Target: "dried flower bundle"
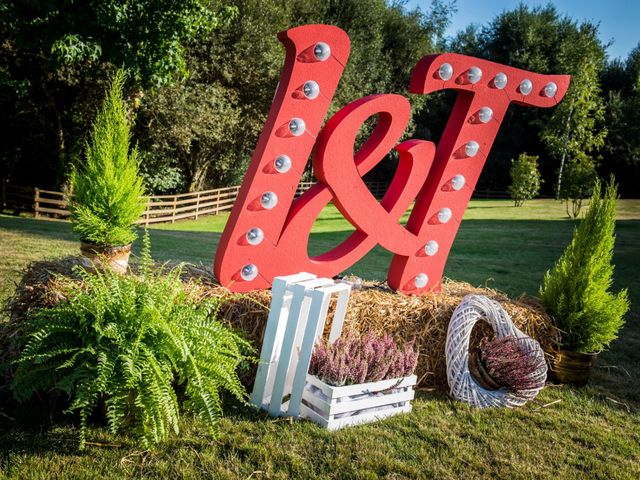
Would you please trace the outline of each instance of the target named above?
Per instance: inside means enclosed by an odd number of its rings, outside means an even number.
[[[540,379],[536,373],[544,366],[544,359],[537,357],[527,349],[525,344],[518,338],[514,336],[501,337],[489,341],[485,336],[480,345],[480,358],[487,372],[498,384],[511,390],[516,394],[520,391],[538,388],[544,383],[544,379]]]
[[[405,344],[402,348],[398,346],[391,336],[385,333],[378,337],[373,331],[367,331],[363,336],[352,331],[344,334],[334,342],[330,344],[325,342],[316,345],[310,362],[309,373],[316,376],[326,383],[335,386],[357,384],[404,377],[413,374],[417,366],[418,356],[413,340]]]

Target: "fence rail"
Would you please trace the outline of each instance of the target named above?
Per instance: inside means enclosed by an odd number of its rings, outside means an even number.
[[[202,216],[209,215],[214,215],[231,210],[240,190],[239,185],[217,189],[172,195],[157,195],[147,197],[147,205],[141,217],[136,223],[145,226],[158,223],[173,223],[179,220],[188,219],[197,219]],[[69,217],[68,198],[66,193],[36,188],[4,184],[2,190],[2,207],[9,210],[34,212],[36,218],[46,218],[56,220],[65,220]],[[510,198],[506,192],[482,189],[474,191],[474,198]],[[387,190],[388,184],[384,182],[366,182],[369,189],[376,198],[382,198]],[[296,191],[296,197],[301,195],[315,184],[314,182],[301,182]]]
[[[231,210],[240,190],[240,186],[233,186],[224,188],[172,195],[157,195],[147,197],[147,205],[141,217],[136,223],[145,226],[157,223],[173,223],[178,220],[189,219],[196,219],[205,215],[212,215]],[[27,187],[5,185],[6,194],[3,190],[3,204],[5,208],[19,210],[15,207],[19,204],[22,211],[33,211],[36,218],[45,218],[57,220],[64,220],[69,217],[68,196],[63,192]],[[388,185],[384,182],[366,182],[374,197],[381,198],[386,191]],[[313,182],[303,182],[298,185],[295,196],[297,197],[316,184]]]

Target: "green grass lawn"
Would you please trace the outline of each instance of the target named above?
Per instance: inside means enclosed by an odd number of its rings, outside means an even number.
[[[616,265],[615,288],[629,287],[633,310],[619,339],[602,355],[592,381],[587,388],[548,387],[538,396],[539,402],[514,410],[475,410],[435,392],[419,392],[412,414],[329,434],[312,423],[275,419],[231,403],[219,425],[220,436],[212,440],[198,423],[186,420],[180,437],[152,452],[137,451],[125,437],[111,437],[99,427],[91,430],[91,441],[102,444],[77,453],[74,431],[65,425],[41,432],[14,429],[0,433],[0,478],[124,478],[396,478],[640,478],[640,275],[640,201],[624,200],[619,203],[615,259]],[[515,296],[523,292],[535,295],[543,275],[568,244],[574,223],[566,218],[563,205],[550,200],[532,201],[520,209],[505,201],[471,201],[444,273],[449,277],[499,289]],[[9,296],[23,266],[35,259],[78,253],[78,244],[67,223],[0,216],[0,299]],[[227,215],[160,226],[151,230],[154,258],[210,264]],[[351,232],[350,226],[333,207],[326,208],[315,224],[309,248],[314,255],[330,248]],[[370,279],[384,280],[391,254],[377,247],[348,272]]]

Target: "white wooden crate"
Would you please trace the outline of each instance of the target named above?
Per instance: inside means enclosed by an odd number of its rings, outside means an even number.
[[[393,379],[361,384],[336,387],[327,384],[313,375],[307,375],[307,380],[300,407],[301,416],[305,417],[321,425],[330,430],[335,430],[348,426],[371,422],[398,414],[411,412],[411,402],[415,396],[414,387],[418,378],[414,375],[398,379]]]
[[[273,283],[271,308],[265,330],[260,360],[250,401],[258,407],[267,410],[271,416],[299,416],[301,402],[310,360],[314,346],[321,340],[331,299],[336,297],[336,305],[329,337],[330,342],[335,341],[341,334],[351,289],[349,283],[339,283],[327,278],[318,278],[312,274],[303,272],[298,274],[275,278]]]

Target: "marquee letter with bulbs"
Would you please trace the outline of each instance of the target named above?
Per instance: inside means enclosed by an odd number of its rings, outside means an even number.
[[[410,84],[410,93],[425,94],[446,89],[458,90],[458,96],[438,146],[429,141],[413,139],[397,144],[410,120],[410,104],[405,97],[393,94],[372,95],[349,103],[321,126],[348,59],[351,46],[347,34],[335,26],[307,25],[280,32],[279,39],[286,48],[286,59],[274,101],[216,254],[215,273],[221,284],[240,292],[270,287],[274,277],[305,271],[324,277],[332,277],[349,268],[378,244],[394,253],[388,274],[388,285],[405,294],[419,294],[439,289],[446,260],[463,216],[501,123],[510,104],[537,107],[553,107],[564,97],[570,82],[568,75],[543,75],[467,56],[449,53],[425,56],[415,65]],[[346,240],[322,255],[310,257],[307,249],[310,230],[319,213],[331,200],[356,230]],[[384,158],[393,147],[399,154],[398,168],[383,199],[378,203],[361,178]],[[318,183],[295,200],[295,192],[313,148],[312,162]],[[367,119],[377,114],[377,125],[363,146],[354,155],[354,143],[359,129]],[[405,228],[397,222],[415,199],[415,204]]]

